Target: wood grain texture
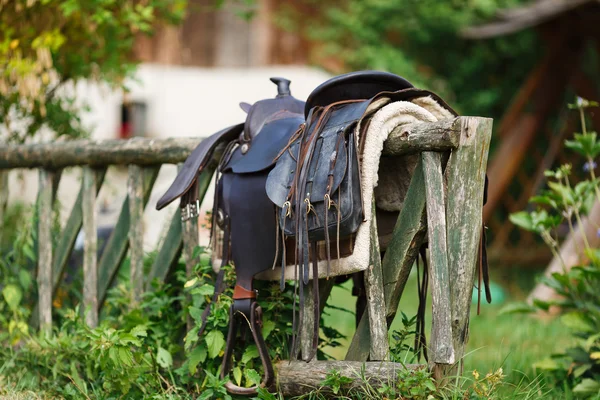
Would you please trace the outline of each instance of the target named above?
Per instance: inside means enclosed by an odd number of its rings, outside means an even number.
[[[430,123],[420,123],[400,126],[396,128],[389,134],[388,139],[384,142],[383,155],[392,156],[398,156],[419,153],[423,151],[432,151],[443,152],[451,150],[458,146],[460,134],[460,117],[455,118],[446,119]]]
[[[482,223],[482,210],[485,175],[492,129],[492,119],[474,117],[467,117],[463,119],[460,147],[451,154],[446,170],[447,190],[447,226],[448,260],[450,279],[452,329],[455,356],[457,361],[462,359],[469,334],[469,317],[474,277],[477,263]],[[453,371],[445,373],[453,375]]]
[[[97,185],[95,172],[91,167],[83,167],[82,200],[81,205],[83,222],[84,244],[83,273],[83,310],[85,314],[85,321],[90,328],[95,328],[98,323],[98,301],[97,290],[98,286],[97,277],[97,232],[96,203]]]
[[[143,184],[143,171],[141,167],[137,165],[130,165],[128,173],[128,192],[130,221],[129,232],[130,274],[131,292],[132,300],[131,307],[135,307],[140,301],[144,289],[143,258],[143,237],[144,233],[143,218],[144,205],[143,198],[144,185]]]
[[[200,143],[203,138],[175,138],[163,139],[133,138],[126,140],[79,140],[32,144],[20,145],[0,145],[0,169],[17,168],[57,168],[81,165],[99,166],[116,165],[132,165],[148,166],[166,163],[176,164],[184,161],[195,147]]]
[[[59,168],[71,166],[83,166],[132,165],[149,166],[167,163],[174,164],[184,162],[187,157],[203,138],[178,138],[160,139],[135,138],[127,140],[79,140],[21,145],[0,145],[0,169],[21,168]],[[391,133],[384,147],[384,155],[400,155],[416,153],[423,150],[438,151],[447,151],[456,147],[459,132],[452,129],[454,119],[442,121],[399,128]]]
[[[425,239],[426,231],[425,208],[425,190],[422,164],[420,160],[415,169],[405,199],[403,208],[400,213],[393,232],[392,237],[382,262],[383,282],[387,324],[391,324],[397,310],[400,299],[411,270],[418,254],[419,248]],[[370,351],[370,333],[368,316],[364,315],[359,323],[348,350],[345,359],[355,361],[367,361]]]
[[[425,182],[429,253],[430,254],[429,271],[432,302],[432,322],[431,337],[429,343],[429,362],[435,364],[453,364],[455,360],[452,338],[452,331],[450,315],[450,288],[447,253],[445,192],[443,181],[441,158],[440,153],[422,152],[423,171]],[[457,247],[451,251],[461,251]]]
[[[422,369],[423,365],[405,364],[386,362],[366,362],[332,361],[313,361],[309,363],[301,361],[280,361],[275,365],[277,378],[277,387],[283,396],[298,396],[306,394],[312,390],[319,389],[322,394],[335,398],[328,387],[323,387],[322,383],[331,371],[338,371],[342,376],[354,379],[344,390],[358,389],[367,382],[376,389],[385,384],[389,385],[398,380],[398,375],[400,371]]]
[[[311,280],[304,287],[304,301],[302,313],[302,319],[300,335],[300,347],[302,360],[307,361],[317,357],[312,353],[313,345],[313,338],[315,317],[314,312],[315,305],[314,296],[313,281]]]
[[[53,248],[52,226],[53,204],[53,172],[44,169],[40,169],[39,174],[39,187],[38,194],[39,198],[38,231],[38,257],[37,280],[39,299],[39,320],[41,329],[46,332],[50,332],[52,327],[52,270]]]
[[[368,269],[364,272],[365,282],[365,288],[367,300],[367,312],[370,330],[370,361],[376,361],[388,360],[389,356],[388,325],[387,327],[383,284],[383,280],[380,249],[377,229],[376,208],[375,199],[373,196],[371,209],[370,242],[370,264]]]

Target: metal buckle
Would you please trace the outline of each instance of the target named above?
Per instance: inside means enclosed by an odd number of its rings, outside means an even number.
[[[200,202],[198,198],[194,203],[189,203],[183,208],[181,208],[181,221],[184,222],[190,220],[199,216],[200,206]]]

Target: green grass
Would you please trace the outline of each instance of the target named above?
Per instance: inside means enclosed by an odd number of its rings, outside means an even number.
[[[465,379],[470,379],[473,370],[477,370],[482,376],[501,367],[505,375],[503,391],[507,398],[527,398],[526,395],[514,397],[515,390],[536,394],[533,398],[540,398],[544,391],[539,391],[539,372],[532,367],[534,363],[547,357],[552,353],[562,351],[574,342],[568,331],[557,319],[545,319],[524,315],[499,315],[500,305],[489,305],[483,300],[480,315],[476,315],[476,304],[472,305],[469,340],[464,365]],[[337,359],[343,359],[354,331],[354,316],[347,313],[331,312],[331,315],[325,317],[325,323],[335,327],[347,337],[342,347],[324,350]],[[409,280],[399,306],[399,312],[402,311],[410,317],[416,314],[418,299],[416,285],[416,278],[413,274]],[[341,287],[335,287],[329,300],[328,304],[354,311],[355,299],[351,294],[351,282],[347,282]],[[426,322],[428,337],[431,326],[431,300],[429,297]],[[400,318],[395,318],[390,331],[401,329]],[[553,399],[552,394],[547,394],[543,398]],[[509,297],[508,301],[520,300]]]

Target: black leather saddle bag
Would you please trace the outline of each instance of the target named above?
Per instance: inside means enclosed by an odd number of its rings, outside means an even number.
[[[319,241],[325,241],[329,260],[329,248],[330,238],[334,238],[339,244],[340,239],[355,233],[363,220],[363,213],[360,181],[358,141],[355,132],[356,125],[364,113],[369,101],[342,101],[326,107],[316,107],[311,110],[306,125],[299,129],[279,155],[274,169],[270,172],[266,186],[268,196],[277,207],[278,224],[284,237],[296,237],[297,260],[299,264],[307,264],[309,243]]]

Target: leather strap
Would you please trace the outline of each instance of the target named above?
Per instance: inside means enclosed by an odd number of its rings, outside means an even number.
[[[239,285],[236,285],[234,289],[233,298],[235,300],[250,299],[254,299],[258,296],[257,295],[255,290],[249,290],[243,287],[238,284]]]

